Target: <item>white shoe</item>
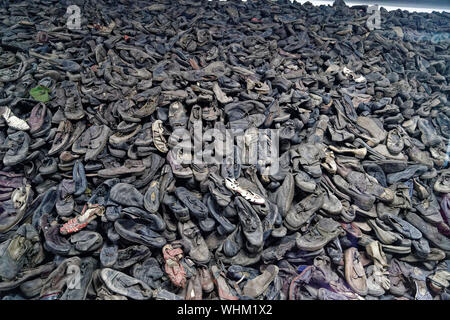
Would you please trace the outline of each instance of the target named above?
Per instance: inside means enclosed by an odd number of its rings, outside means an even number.
[[[266,200],[259,195],[249,190],[243,189],[239,184],[236,179],[229,178],[225,178],[225,186],[229,189],[240,194],[246,200],[256,204],[264,204]]]
[[[10,108],[6,107],[5,110],[2,115],[6,122],[7,122],[8,126],[14,129],[24,131],[29,130],[30,128],[26,121],[23,120],[15,116],[12,112]]]

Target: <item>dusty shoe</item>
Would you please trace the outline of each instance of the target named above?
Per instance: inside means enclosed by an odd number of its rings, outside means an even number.
[[[386,276],[386,272],[382,270],[379,266],[375,265],[371,265],[366,269],[367,278],[367,282],[368,294],[372,296],[378,297],[383,295],[390,287],[390,279]]]
[[[3,164],[6,166],[12,166],[20,163],[25,160],[28,154],[29,146],[30,142],[30,138],[28,134],[22,131],[17,132],[9,135],[6,140],[3,147],[7,149],[7,150],[3,158]]]
[[[69,280],[69,284],[67,288],[61,296],[60,300],[85,300],[87,295],[88,289],[92,281],[94,271],[97,266],[97,260],[91,257],[86,257],[81,260],[79,268],[80,272],[75,274],[79,275],[78,279],[74,277],[74,279]]]
[[[165,238],[159,233],[152,230],[152,226],[147,224],[142,224],[137,222],[133,219],[119,219],[114,222],[114,228],[117,233],[123,238],[134,243],[137,243],[152,247],[153,248],[162,248],[167,242]]]
[[[110,200],[118,204],[125,206],[130,206],[134,207],[143,208],[144,206],[144,197],[136,188],[129,184],[125,183],[116,183],[111,189],[109,193]]]
[[[263,294],[275,278],[277,275],[279,270],[277,266],[273,265],[269,265],[262,274],[248,281],[244,287],[243,292],[244,295],[253,298],[255,298]]]
[[[172,103],[169,108],[169,112],[168,116],[169,122],[172,128],[174,129],[182,127],[185,127],[189,119],[186,114],[186,112],[185,108],[183,104],[177,101],[177,102]]]
[[[59,227],[56,221],[49,222],[49,214],[45,214],[40,218],[40,222],[39,224],[44,236],[45,241],[44,243],[44,247],[46,250],[55,254],[65,255],[69,253],[73,247],[69,241],[59,233]]]
[[[407,276],[403,274],[401,266],[402,262],[401,262],[394,258],[394,259],[391,260],[388,271],[389,271],[389,275],[390,287],[389,292],[396,296],[402,296],[408,291],[407,286]]]
[[[39,235],[33,226],[29,224],[23,224],[18,228],[13,237],[5,241],[0,244],[0,277],[3,279],[11,280],[24,268],[33,268],[42,262],[44,258],[44,254],[42,246],[39,240]]]
[[[442,140],[442,139],[437,133],[435,129],[431,123],[428,120],[421,118],[418,121],[418,128],[422,134],[421,139],[426,146],[428,146],[432,147],[438,145]]]
[[[392,154],[396,155],[400,153],[403,149],[404,147],[404,143],[403,139],[401,135],[397,129],[393,129],[388,133],[386,143],[387,148]]]
[[[144,205],[145,209],[149,211],[151,213],[157,213],[160,206],[160,185],[159,181],[155,181],[157,180],[151,182],[145,194],[144,195]]]
[[[290,230],[298,230],[303,225],[311,221],[315,214],[323,205],[324,201],[324,197],[323,193],[314,193],[302,199],[299,203],[292,206],[288,212],[283,222],[286,227]]]
[[[294,175],[295,184],[296,186],[303,191],[311,193],[314,192],[315,188],[316,188],[316,184],[315,180],[311,178],[308,174],[302,171],[299,172]]]
[[[178,231],[183,241],[183,245],[185,246],[187,251],[190,258],[197,263],[201,264],[205,264],[209,262],[211,258],[211,253],[208,248],[204,239],[200,232],[199,228],[190,220],[184,223],[178,222]]]
[[[246,247],[249,252],[254,253],[261,251],[264,243],[263,238],[263,230],[262,223],[258,215],[251,204],[247,201],[240,197],[235,197],[235,206],[238,211],[239,220],[242,226],[242,230],[245,237],[247,241]]]
[[[345,278],[349,286],[353,290],[358,294],[363,296],[367,295],[368,291],[366,280],[366,275],[362,264],[360,255],[357,249],[352,247],[346,250],[344,254],[345,274]]]
[[[177,187],[175,191],[175,194],[180,201],[189,209],[192,214],[200,220],[204,220],[207,216],[208,212],[208,209],[206,205],[190,191],[183,187]]]
[[[444,170],[436,181],[434,185],[434,189],[436,192],[443,193],[443,194],[450,193],[450,170]]]
[[[100,273],[101,278],[108,288],[110,290],[116,293],[130,298],[136,300],[147,300],[153,297],[153,291],[148,285],[141,281],[135,278],[129,276],[121,272],[107,268],[103,268]]]
[[[30,116],[30,117],[27,122],[30,127],[30,134],[33,135],[41,130],[44,124],[45,118],[47,112],[47,108],[45,104],[43,103],[38,103],[32,110]]]
[[[422,270],[417,267],[408,266],[407,269],[410,271],[409,274],[410,279],[414,282],[415,286],[415,300],[431,300],[433,299],[428,289],[426,282],[426,273]]]
[[[131,269],[131,275],[136,278],[144,282],[149,285],[153,289],[157,289],[160,285],[159,286],[160,281],[164,276],[164,272],[161,267],[162,267],[156,258],[147,256],[149,257],[145,258],[146,259],[133,265]],[[151,254],[148,249],[148,254]]]
[[[322,218],[305,234],[301,236],[299,235],[296,241],[297,247],[302,250],[309,251],[314,251],[318,250],[322,248],[329,242],[340,235],[345,235],[345,232],[339,223],[334,220],[330,218]]]
[[[62,216],[66,217],[71,215],[73,211],[75,203],[73,196],[72,196],[75,191],[75,184],[73,180],[63,179],[58,186],[57,191],[57,199],[55,207],[58,214]]]
[[[72,148],[72,152],[79,154],[84,154],[84,161],[95,160],[97,157],[103,150],[106,146],[109,138],[111,134],[111,130],[108,126],[104,125],[99,126],[97,125],[93,125],[83,132],[79,138],[73,143]]]
[[[436,227],[430,224],[425,221],[419,216],[413,212],[409,212],[406,216],[406,220],[420,231],[424,236],[426,238],[433,244],[438,248],[446,251],[450,251],[450,242],[449,238],[441,234]]]
[[[11,195],[11,200],[3,202],[0,208],[1,213],[0,218],[0,232],[5,232],[9,230],[22,220],[29,205],[30,204],[34,194],[29,184],[18,188],[13,191]]]
[[[126,159],[124,165],[123,165],[119,167],[108,168],[104,169],[98,171],[98,176],[108,179],[109,178],[114,178],[124,176],[138,175],[142,174],[145,170],[146,168],[142,163],[141,161],[137,160],[132,160]]]
[[[202,289],[205,293],[209,293],[213,291],[214,289],[214,284],[212,275],[209,269],[205,267],[203,268],[199,268],[198,270]]]
[[[449,287],[450,276],[450,272],[448,270],[448,264],[445,260],[436,267],[436,271],[432,274],[427,276],[428,281],[429,279],[429,286],[432,291],[436,294],[442,293],[445,289]]]
[[[192,168],[188,167],[184,167],[182,164],[182,159],[176,155],[174,154],[174,150],[170,150],[167,154],[167,161],[170,165],[175,176],[181,178],[189,178],[193,176]]]
[[[61,264],[48,276],[43,285],[39,297],[40,300],[56,300],[60,298],[63,293],[65,288],[71,285],[71,281],[76,275],[80,275],[74,270],[79,270],[79,267],[82,260],[78,257],[71,257],[73,258],[68,258],[61,262]]]
[[[73,245],[76,250],[80,252],[84,252],[95,251],[101,247],[103,243],[103,238],[99,233],[92,231],[83,230],[74,234],[70,237],[70,241]]]
[[[64,120],[59,123],[52,145],[52,146],[48,153],[49,155],[53,155],[65,150],[68,145],[72,131],[72,126],[71,122],[67,120]]]

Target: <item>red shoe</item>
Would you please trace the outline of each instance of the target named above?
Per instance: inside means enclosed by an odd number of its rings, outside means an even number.
[[[103,206],[96,204],[91,204],[87,203],[84,207],[82,211],[81,215],[71,219],[60,228],[60,234],[65,235],[77,232],[84,228],[93,220],[98,216],[103,216],[105,209]]]
[[[165,266],[165,270],[173,284],[178,287],[184,288],[186,284],[186,272],[183,266],[180,262],[183,256],[183,252],[181,248],[173,248],[171,244],[167,244],[162,249],[165,262],[166,262]]]

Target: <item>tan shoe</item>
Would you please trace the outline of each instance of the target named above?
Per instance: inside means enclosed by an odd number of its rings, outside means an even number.
[[[350,288],[358,294],[363,296],[367,295],[368,291],[367,280],[365,272],[362,264],[360,260],[360,255],[357,249],[353,247],[346,249],[344,256],[345,270],[345,278]]]
[[[277,266],[273,265],[269,265],[263,273],[253,279],[248,281],[244,287],[243,292],[244,295],[250,297],[255,298],[259,296],[265,292],[265,291],[274,280],[277,275],[279,270]]]

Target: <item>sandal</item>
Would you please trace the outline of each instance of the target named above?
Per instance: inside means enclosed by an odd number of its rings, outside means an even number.
[[[98,204],[93,204],[87,203],[84,207],[81,215],[71,219],[60,228],[60,233],[63,235],[71,234],[79,231],[86,227],[88,224],[98,216],[102,216],[105,212],[105,208]]]
[[[252,203],[259,204],[263,204],[265,203],[265,199],[252,191],[243,189],[239,184],[236,179],[230,178],[225,178],[225,186],[229,189],[240,194],[243,198]]]

